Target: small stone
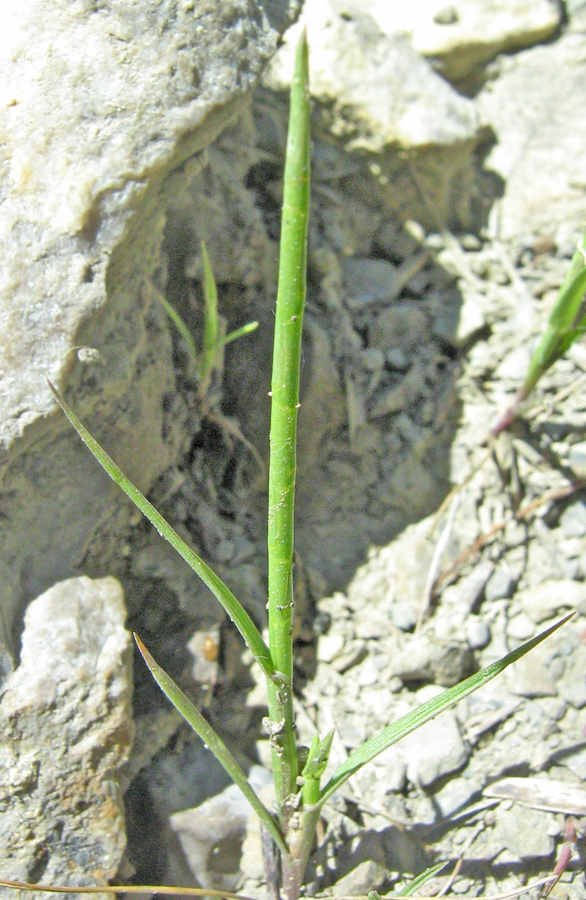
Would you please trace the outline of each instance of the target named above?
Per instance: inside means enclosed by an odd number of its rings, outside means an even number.
[[[476,650],[483,649],[490,643],[491,637],[491,633],[489,625],[477,615],[469,615],[466,620],[464,627],[465,635],[468,645],[471,650]]]
[[[532,249],[535,255],[553,254],[555,252],[556,248],[555,240],[553,236],[549,234],[540,234],[533,239]]]
[[[512,595],[515,585],[515,580],[513,574],[508,567],[504,566],[497,567],[485,586],[485,599],[490,602],[499,599],[508,598]]]
[[[483,329],[487,323],[483,308],[479,296],[468,295],[465,299],[459,314],[456,332],[456,343],[461,347],[467,345],[471,338]]]
[[[345,647],[346,641],[343,635],[335,632],[320,636],[317,648],[317,658],[319,662],[329,663],[341,655]]]
[[[425,246],[431,249],[435,250],[439,250],[443,249],[444,245],[444,239],[441,234],[435,233],[429,233],[425,238],[424,242]]]
[[[215,857],[220,852],[225,853],[231,844],[235,855],[247,831],[247,825],[250,815],[250,807],[237,785],[231,784],[221,792],[203,801],[199,806],[174,813],[169,817],[171,829],[176,834],[189,868],[200,884],[213,889],[230,891],[235,889],[240,874],[239,867],[248,876],[262,868],[262,858],[252,848],[261,847],[250,840],[251,834],[247,835],[247,853],[242,855],[242,860],[236,859],[226,860],[225,871],[221,870]],[[262,794],[264,802],[274,797],[272,777],[268,770],[256,765],[249,772],[249,781],[257,794]]]
[[[566,508],[560,518],[560,524],[563,530],[565,538],[582,537],[586,534],[586,504],[582,501],[577,501]]]
[[[554,696],[558,695],[555,681],[544,662],[542,647],[541,645],[513,664],[507,671],[506,676],[510,692],[516,695],[532,698]]]
[[[556,580],[550,579],[531,589],[524,590],[516,595],[524,611],[537,624],[549,620],[565,609],[574,609],[586,615],[586,583],[565,579]]]
[[[586,750],[582,742],[575,747],[567,747],[564,752],[564,766],[572,771],[583,782],[586,778]]]
[[[395,694],[399,693],[403,687],[403,683],[401,679],[397,676],[393,676],[389,681],[387,685],[388,690],[392,693]]]
[[[441,777],[456,771],[468,761],[469,752],[463,743],[456,715],[451,709],[444,713],[407,736],[400,744],[400,750],[407,763],[407,776],[412,783],[428,787]],[[434,686],[429,686],[418,692],[417,701],[424,702],[441,692]]]
[[[484,591],[487,582],[493,573],[494,565],[490,560],[483,560],[468,574],[459,579],[455,584],[451,585],[444,591],[443,598],[444,603],[456,609],[464,615],[470,614],[478,602]]]
[[[336,656],[332,662],[335,669],[342,674],[363,660],[367,653],[367,648],[364,641],[357,640],[353,641],[345,641],[345,647],[344,652]]]
[[[471,885],[471,881],[467,878],[459,878],[452,884],[451,889],[452,892],[458,895],[461,894],[465,894],[469,892]]]
[[[438,819],[438,811],[431,797],[424,794],[418,794],[415,799],[408,803],[411,821],[415,821],[421,826],[430,826],[435,824]]]
[[[393,674],[399,676],[405,682],[433,682],[448,687],[453,686],[470,673],[472,662],[469,645],[455,641],[441,641],[435,640],[424,634],[416,634],[406,644],[402,650],[394,654],[390,662],[390,668]]]
[[[407,632],[412,631],[415,626],[416,620],[415,610],[412,604],[406,601],[398,601],[393,604],[391,615],[393,624],[402,631]]]
[[[351,310],[359,310],[370,305],[390,301],[396,298],[397,294],[396,284],[397,280],[397,269],[387,260],[362,257],[352,257],[343,260],[342,266],[344,275],[344,281],[347,292],[346,303]]]
[[[535,623],[524,613],[520,613],[509,620],[507,624],[507,635],[518,640],[523,641],[527,640],[533,636],[535,632]]]
[[[422,225],[417,221],[409,219],[404,224],[405,231],[419,244],[423,242],[425,238],[425,231]]]
[[[378,862],[371,860],[365,860],[357,865],[353,870],[337,881],[334,886],[335,896],[355,896],[366,895],[372,890],[376,890],[382,887],[387,878],[387,871],[385,866]]]
[[[439,25],[451,25],[457,23],[459,20],[459,15],[457,9],[453,6],[446,6],[438,11],[433,17],[434,22]],[[464,246],[464,241],[462,241],[462,245]],[[465,237],[472,237],[471,235]]]
[[[495,829],[502,838],[505,846],[515,857],[522,859],[549,858],[553,852],[554,848],[553,838],[548,834],[549,815],[545,812],[525,807],[521,810],[515,803],[510,810],[499,807]]]
[[[385,356],[381,350],[376,348],[366,348],[360,355],[360,360],[364,369],[370,372],[376,372],[383,368],[385,360]]]
[[[561,697],[574,708],[581,709],[586,706],[586,685],[585,681],[586,665],[586,645],[581,641],[571,647],[570,651],[565,657],[566,667],[562,678],[558,684],[558,690]]]
[[[409,362],[405,353],[400,347],[397,347],[386,350],[385,357],[387,363],[390,367],[399,371],[405,371],[409,366]]]
[[[355,676],[358,686],[365,687],[379,683],[380,678],[380,673],[372,658],[368,657],[357,668]]]
[[[464,809],[474,798],[481,794],[483,787],[483,781],[478,777],[467,778],[462,777],[450,779],[439,792],[434,795],[434,801],[438,806],[444,819],[448,818],[460,810]]]
[[[579,559],[562,557],[559,561],[560,573],[566,578],[570,580],[579,580],[581,573],[581,564]]]
[[[234,558],[235,550],[235,546],[234,541],[224,537],[217,545],[215,553],[218,562],[223,563],[227,563]]]
[[[572,468],[580,478],[586,477],[586,441],[585,441],[574,444],[570,449],[569,456],[569,463]]]
[[[94,580],[84,576],[58,583],[30,603],[26,611],[19,666],[7,680],[0,704],[0,844],[2,851],[0,866],[3,877],[17,877],[32,873],[42,857],[45,875],[61,884],[102,883],[116,874],[126,844],[123,800],[116,776],[129,754],[133,728],[131,716],[131,634],[123,628],[126,615],[122,587],[113,577]]]
[[[365,640],[378,639],[381,635],[381,631],[388,627],[387,622],[381,622],[381,614],[380,609],[373,605],[361,611],[359,620],[356,623],[355,630],[355,634],[357,638]]]
[[[482,249],[482,244],[480,240],[476,235],[472,234],[466,234],[461,237],[460,241],[462,248],[468,251],[478,251]]]
[[[577,709],[583,709],[586,705],[586,685],[583,681],[565,681],[561,680],[558,685],[558,691],[560,695],[568,704]]]

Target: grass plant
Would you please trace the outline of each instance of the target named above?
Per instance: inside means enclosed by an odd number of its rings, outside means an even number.
[[[524,380],[508,410],[498,420],[491,430],[493,437],[508,429],[521,412],[523,405],[542,376],[552,365],[564,355],[574,342],[586,333],[586,314],[585,303],[586,281],[586,231],[575,252],[567,274],[560,288],[543,334],[533,354]]]
[[[159,665],[138,637],[137,644],[147,666],[165,694],[206,744],[250,802],[280,853],[280,877],[267,866],[267,881],[271,896],[298,900],[317,825],[324,804],[355,773],[389,747],[489,681],[555,631],[569,616],[522,646],[388,726],[354,750],[323,784],[334,733],[313,736],[307,759],[301,764],[296,741],[293,702],[293,578],[294,506],[296,471],[296,432],[299,403],[299,373],[306,280],[307,235],[310,181],[310,111],[308,81],[308,48],[304,33],[298,43],[293,80],[284,182],[280,260],[273,357],[268,512],[268,645],[241,603],[210,567],[191,549],[121,471],[53,388],[59,402],[79,435],[109,475],[208,586],[235,625],[266,678],[268,691],[268,729],[271,746],[277,812],[268,809],[255,793],[232,754],[197,709]],[[203,380],[211,370],[219,339],[212,323],[202,348],[200,374]],[[204,249],[204,275],[210,292],[213,279]]]
[[[183,319],[172,304],[161,294],[157,295],[167,314],[184,340],[190,355],[195,364],[199,380],[198,393],[201,399],[206,399],[214,371],[223,369],[223,350],[226,345],[256,330],[260,323],[253,321],[227,334],[224,321],[219,314],[218,307],[217,287],[205,242],[201,242],[203,273],[204,314],[202,345],[198,348],[192,333]]]

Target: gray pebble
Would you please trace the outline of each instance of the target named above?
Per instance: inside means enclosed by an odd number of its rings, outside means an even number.
[[[478,616],[474,615],[467,616],[464,628],[466,640],[471,650],[476,650],[483,649],[490,643],[491,637],[491,633],[489,625]]]
[[[492,575],[485,586],[485,599],[490,602],[499,599],[508,598],[512,595],[515,585],[515,580],[512,573],[507,566],[502,566],[495,569]]]
[[[440,778],[461,768],[468,760],[469,752],[462,739],[456,715],[452,710],[448,710],[413,733],[408,735],[400,744],[400,750],[406,761],[408,779],[414,784],[428,787]],[[418,692],[417,700],[423,702],[438,693],[433,685]]]
[[[499,808],[495,829],[505,846],[516,857],[522,859],[549,858],[554,851],[554,842],[547,829],[550,817],[545,812],[525,807],[521,813],[517,805],[513,805],[511,809]]]
[[[415,609],[411,603],[403,601],[398,601],[393,604],[391,615],[392,621],[396,627],[405,632],[413,631],[416,621]]]
[[[464,809],[475,797],[481,793],[483,786],[483,782],[478,776],[471,778],[460,777],[449,780],[439,792],[434,795],[434,801],[438,806],[444,818],[448,818],[460,810]]]
[[[586,536],[586,505],[583,501],[579,501],[572,504],[565,509],[560,518],[560,524],[563,530],[565,538],[580,537]]]
[[[410,366],[405,351],[399,347],[387,349],[385,356],[388,365],[399,371],[404,371]]]
[[[351,309],[358,310],[370,305],[391,300],[395,297],[396,268],[387,260],[362,257],[351,257],[342,261],[344,281],[348,294],[346,302]]]
[[[524,613],[520,613],[509,620],[507,624],[507,635],[516,639],[523,641],[527,640],[533,636],[535,632],[535,623]]]
[[[459,878],[452,884],[451,889],[452,892],[458,895],[461,894],[466,894],[469,892],[471,885],[471,881],[467,878]]]
[[[366,348],[360,355],[360,360],[364,369],[370,372],[374,372],[383,368],[385,360],[385,356],[381,350],[377,348]]]
[[[569,454],[569,459],[570,465],[578,475],[582,478],[586,476],[586,443],[585,441],[574,444],[571,448]]]
[[[516,595],[524,612],[537,624],[549,620],[564,609],[573,608],[581,612],[586,612],[586,584],[565,578],[566,579],[549,579],[534,588],[525,590]]]
[[[577,709],[583,709],[586,705],[586,685],[583,681],[561,681],[558,685],[558,692],[569,705]]]
[[[461,245],[465,250],[470,251],[479,251],[482,247],[481,242],[477,236],[473,234],[466,234],[461,237],[460,241]]]

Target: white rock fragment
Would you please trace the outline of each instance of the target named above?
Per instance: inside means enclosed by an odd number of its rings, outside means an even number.
[[[431,144],[450,145],[473,138],[481,124],[474,104],[454,91],[409,44],[401,34],[387,33],[363,5],[352,5],[352,14],[333,0],[316,4],[306,4],[301,21],[286,32],[284,44],[273,59],[265,76],[265,82],[271,89],[282,90],[290,83],[294,50],[301,25],[306,25],[312,53],[311,91],[314,97],[331,108],[332,120],[330,127],[335,135],[347,137],[349,147],[379,152],[388,144],[397,144],[404,148],[424,147]]]
[[[400,742],[399,747],[407,765],[407,776],[412,783],[428,788],[441,777],[456,771],[465,764],[469,756],[469,751],[464,744],[456,715],[451,709],[429,722]],[[417,699],[422,703],[442,692],[430,685],[418,692]]]
[[[548,620],[568,609],[574,609],[581,613],[586,615],[586,583],[567,579],[556,580],[552,579],[543,582],[534,588],[519,592],[516,596],[525,612],[533,622],[538,624]]]
[[[207,888],[230,891],[235,889],[240,877],[239,850],[246,831],[247,821],[252,816],[250,805],[236,785],[231,784],[220,793],[206,800],[197,807],[174,813],[170,818],[171,828],[178,838],[190,869],[200,885]],[[274,796],[271,772],[259,766],[253,766],[249,774],[249,780],[255,792],[261,793],[266,804],[271,805],[270,797]],[[250,839],[248,851],[242,859],[241,870],[246,874],[250,874],[249,870],[258,871],[257,851],[260,847],[254,839]],[[224,864],[220,864],[221,853],[225,855]],[[251,852],[257,864],[252,866]]]
[[[317,659],[321,662],[329,663],[341,655],[345,646],[345,638],[341,633],[333,633],[320,636],[317,649]]]
[[[360,9],[370,14],[386,33],[403,33],[419,53],[435,60],[443,76],[452,81],[461,81],[476,68],[494,58],[498,53],[511,51],[544,41],[554,33],[561,21],[561,9],[547,0],[460,0],[448,3],[444,0],[418,0],[397,6],[382,0],[364,0],[360,5]]]
[[[532,637],[535,632],[535,624],[526,613],[520,613],[509,620],[507,624],[507,634],[511,637],[521,641],[525,641]]]
[[[0,874],[6,878],[26,880],[38,863],[40,848],[43,854],[43,880],[57,884],[101,884],[115,875],[126,844],[123,803],[116,773],[129,754],[133,730],[131,711],[131,635],[123,628],[126,614],[121,586],[113,577],[94,581],[82,577],[57,584],[29,605],[25,617],[20,664],[8,680],[0,705],[0,847]]]

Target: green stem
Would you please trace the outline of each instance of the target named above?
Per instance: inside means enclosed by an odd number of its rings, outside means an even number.
[[[292,655],[294,497],[296,469],[296,428],[299,403],[299,389],[302,325],[306,284],[307,232],[309,202],[310,144],[307,40],[304,32],[298,44],[292,87],[286,162],[285,166],[280,258],[273,359],[270,450],[268,528],[268,551],[269,641],[271,656],[278,678],[268,680],[269,713],[275,785],[282,826],[285,833],[292,811],[292,800],[297,791],[297,759],[294,728],[292,685],[293,666]]]

